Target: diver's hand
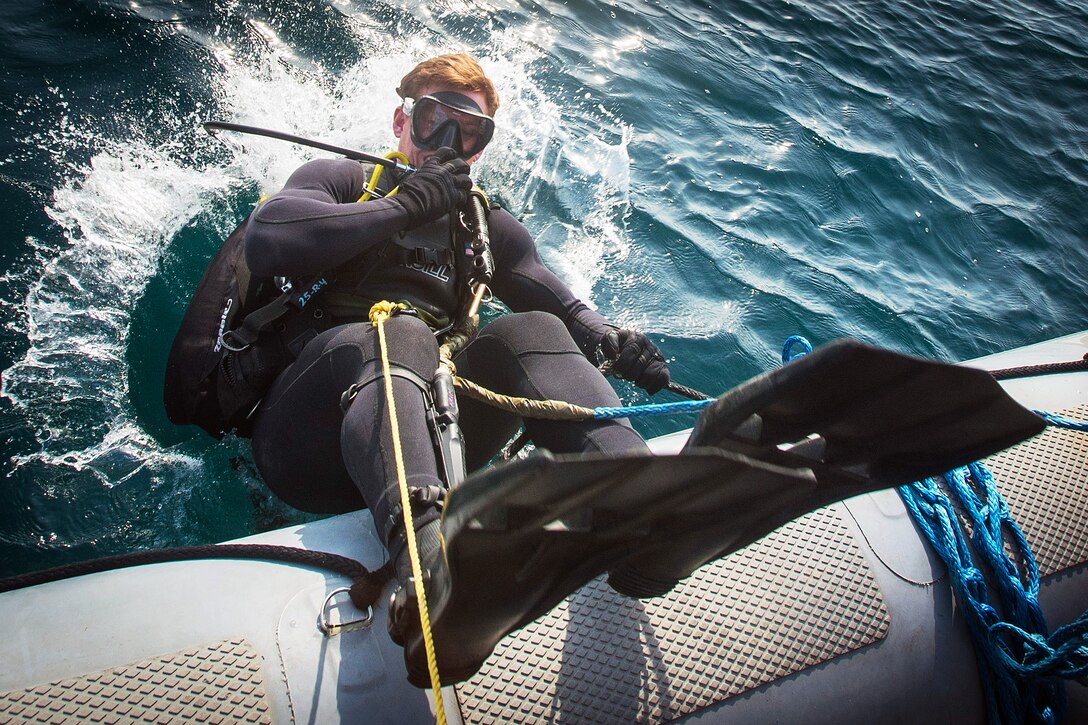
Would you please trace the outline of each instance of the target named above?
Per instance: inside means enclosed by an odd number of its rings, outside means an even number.
[[[665,387],[670,383],[669,370],[658,348],[640,331],[623,329],[610,331],[601,339],[600,348],[607,361],[611,361],[611,372],[620,377],[631,381],[652,395]]]
[[[398,192],[392,198],[398,201],[407,212],[408,222],[406,229],[413,229],[438,219],[466,202],[468,194],[474,185],[469,175],[469,166],[452,148],[444,147],[439,149],[418,169],[409,175],[400,183]]]

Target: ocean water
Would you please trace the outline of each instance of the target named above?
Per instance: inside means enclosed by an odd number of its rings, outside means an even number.
[[[296,166],[320,153],[266,138],[206,136],[200,125],[209,118],[258,125],[379,153],[391,148],[396,82],[415,62],[436,53],[467,50],[480,58],[502,95],[496,138],[477,167],[476,180],[534,232],[545,259],[579,294],[617,322],[646,330],[668,356],[675,380],[715,394],[776,365],[784,338],[801,333],[817,344],[845,336],[944,361],[966,359],[1088,328],[1088,9],[1073,0],[947,2],[894,0],[593,2],[582,0],[307,1],[299,0],[14,0],[0,5],[0,210],[0,376],[0,576],[137,549],[214,542],[308,518],[274,501],[254,472],[244,440],[217,441],[167,422],[160,401],[165,357],[186,302],[219,242],[262,194],[276,190]],[[638,422],[647,437],[691,426],[691,416]],[[647,402],[647,395],[618,381],[625,402]]]

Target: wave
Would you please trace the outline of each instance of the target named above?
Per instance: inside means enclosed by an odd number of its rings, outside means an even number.
[[[42,486],[62,485],[78,489],[123,486],[134,478],[169,480],[181,496],[191,495],[207,472],[206,448],[160,444],[143,426],[132,400],[126,352],[132,336],[133,312],[170,255],[193,254],[178,241],[185,230],[229,231],[237,199],[278,190],[295,168],[322,152],[266,138],[223,134],[216,140],[203,135],[200,124],[209,117],[276,129],[345,146],[379,151],[396,145],[390,126],[399,78],[423,57],[466,48],[425,32],[390,40],[388,10],[351,10],[338,3],[340,16],[361,47],[380,48],[334,72],[267,23],[247,18],[248,36],[215,33],[159,8],[136,8],[135,14],[192,50],[194,44],[213,71],[208,95],[183,112],[179,106],[121,108],[110,120],[85,116],[66,106],[42,117],[26,143],[49,153],[58,182],[44,206],[56,237],[25,239],[30,264],[6,280],[21,296],[4,301],[15,313],[14,328],[26,352],[2,373],[1,393],[34,436],[33,444],[11,457],[12,472],[31,471]],[[497,136],[477,168],[477,182],[525,220],[542,241],[542,251],[588,299],[610,255],[623,254],[628,244],[623,218],[629,191],[628,129],[582,100],[562,105],[537,78],[536,66],[549,62],[542,47],[524,41],[518,33],[496,26],[481,47],[474,49],[503,97]],[[193,258],[189,264],[201,268],[207,260]],[[197,522],[176,521],[181,531]],[[445,8],[444,22],[456,9]]]

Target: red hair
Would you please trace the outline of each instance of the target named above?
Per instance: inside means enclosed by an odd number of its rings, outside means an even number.
[[[472,56],[465,54],[448,54],[434,57],[420,63],[403,77],[396,91],[401,98],[418,98],[424,90],[440,88],[444,89],[482,92],[486,100],[488,115],[494,115],[500,104],[500,99],[493,83],[488,79],[480,65]]]

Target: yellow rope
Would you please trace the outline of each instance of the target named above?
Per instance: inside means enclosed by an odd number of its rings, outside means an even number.
[[[392,385],[392,379],[384,330],[384,323],[396,309],[405,307],[386,301],[375,304],[370,311],[370,320],[377,328],[382,361],[384,382],[392,433],[395,462],[409,553],[428,667],[435,704],[436,721],[441,725],[447,725],[441,691],[441,683],[431,629],[422,569],[412,515],[411,503],[407,484]]]
[[[385,168],[383,164],[376,164],[363,194],[357,201],[362,202],[368,201],[373,197],[373,193],[376,189],[380,178]],[[397,161],[407,165],[410,161],[406,155],[398,151],[392,151],[385,154],[385,158]],[[399,187],[392,189],[387,196],[394,195]]]
[[[585,420],[594,418],[594,409],[555,400],[537,400],[520,397],[502,395],[486,389],[459,376],[453,376],[454,387],[469,396],[505,411],[527,417],[550,420]]]

